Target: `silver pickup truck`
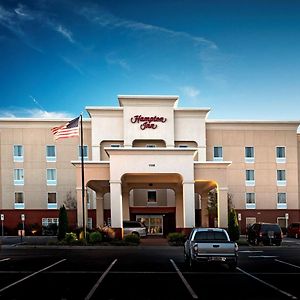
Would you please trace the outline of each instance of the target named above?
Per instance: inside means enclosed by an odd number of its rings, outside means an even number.
[[[188,238],[185,242],[184,247],[184,257],[185,261],[192,269],[197,262],[212,262],[223,263],[228,265],[230,270],[235,270],[237,266],[238,254],[238,245],[234,242],[230,241],[229,235],[226,230],[219,228],[194,228],[191,232]]]

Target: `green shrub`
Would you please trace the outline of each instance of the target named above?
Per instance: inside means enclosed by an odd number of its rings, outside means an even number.
[[[66,233],[65,236],[64,240],[63,241],[67,243],[68,244],[74,243],[73,242],[78,240],[77,237],[77,235],[75,233],[71,232],[70,233]]]
[[[123,240],[125,240],[123,241],[127,244],[134,244],[138,245],[140,242],[140,237],[138,235],[134,234],[128,234],[130,235],[126,235]]]
[[[68,230],[68,218],[66,209],[64,205],[61,208],[60,206],[59,214],[59,218],[58,235],[58,240],[60,240],[64,239]]]
[[[89,242],[92,244],[100,243],[102,240],[102,234],[98,231],[96,231],[89,234]]]
[[[237,218],[237,214],[234,208],[231,208],[228,215],[228,233],[231,241],[238,241],[240,236],[240,231],[238,222]]]
[[[172,245],[179,246],[183,245],[186,239],[184,234],[179,232],[172,232],[174,233],[169,233],[167,237],[168,243]]]

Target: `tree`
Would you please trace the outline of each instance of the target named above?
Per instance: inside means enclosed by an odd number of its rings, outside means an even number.
[[[238,240],[240,236],[240,231],[237,216],[237,214],[234,208],[230,208],[228,215],[228,232],[229,236],[232,241],[236,241]]]
[[[66,198],[63,204],[64,204],[64,206],[68,209],[75,209],[77,208],[77,204],[75,196],[74,197],[71,191],[69,191],[66,196]]]
[[[58,240],[60,240],[64,239],[66,234],[68,230],[68,218],[66,209],[64,205],[60,207],[59,214],[59,218],[58,235]]]

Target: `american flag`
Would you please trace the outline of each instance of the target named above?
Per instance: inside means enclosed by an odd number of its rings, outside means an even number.
[[[68,138],[72,137],[79,136],[79,118],[81,117],[78,117],[61,126],[52,128],[51,131],[53,133],[55,141],[61,138]]]

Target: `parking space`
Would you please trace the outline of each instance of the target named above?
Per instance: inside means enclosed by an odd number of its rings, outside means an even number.
[[[0,299],[130,299],[228,299],[232,298],[255,299],[300,299],[300,292],[297,284],[300,277],[300,247],[240,247],[238,270],[232,272],[224,265],[198,265],[196,269],[191,271],[184,263],[182,247],[158,247],[102,247],[91,249],[80,248],[66,249],[6,249],[1,252],[0,259]]]

